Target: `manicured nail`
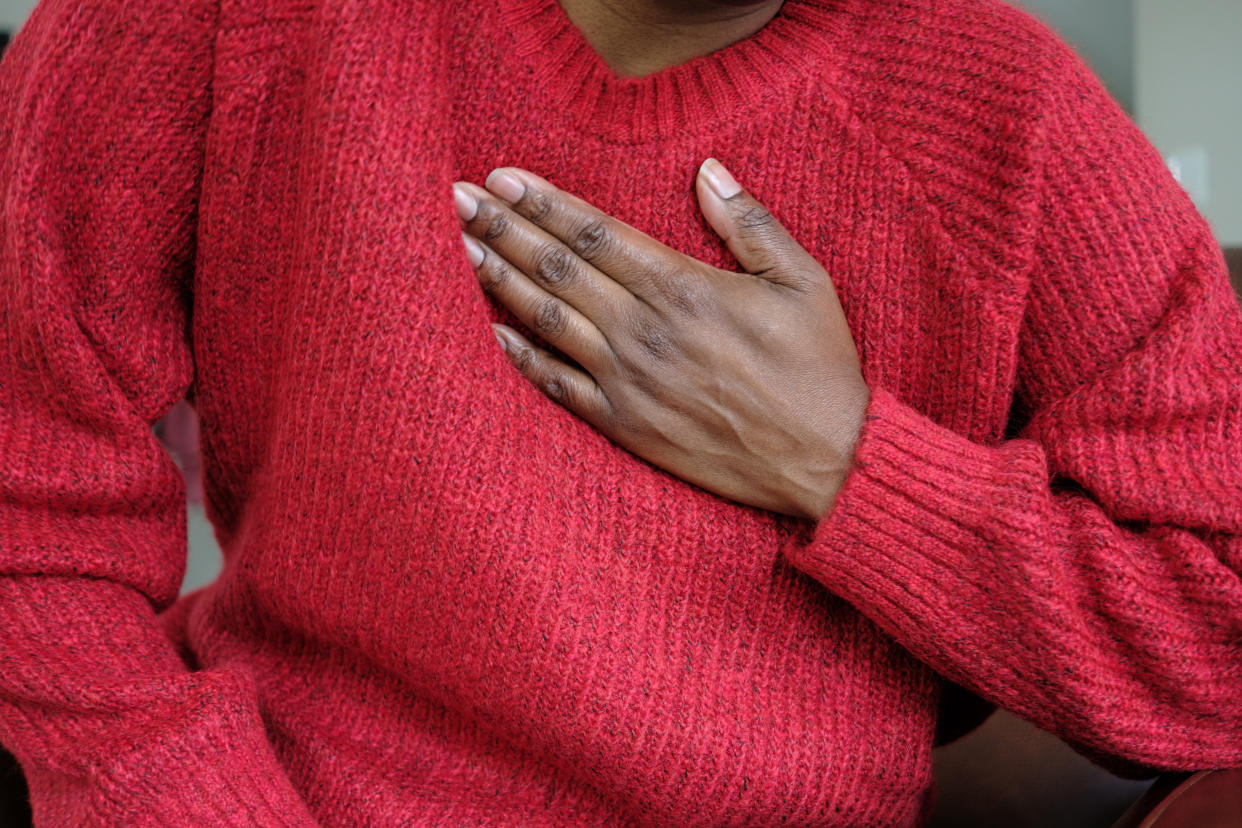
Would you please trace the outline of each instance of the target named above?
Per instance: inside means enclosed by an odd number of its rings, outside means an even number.
[[[699,173],[703,175],[712,191],[721,199],[727,199],[731,198],[741,191],[741,187],[725,167],[714,158],[708,158],[703,163]]]
[[[473,219],[478,211],[478,203],[476,198],[465,190],[460,184],[454,182],[453,189],[453,195],[456,211],[460,219],[464,221],[469,221]]]
[[[508,351],[508,341],[497,326],[492,325],[493,332],[501,346],[502,350],[506,352]]]
[[[486,188],[494,194],[511,203],[515,203],[520,200],[525,192],[525,187],[517,177],[510,173],[497,168],[488,177],[485,184]]]
[[[485,257],[485,253],[482,247],[477,240],[468,235],[463,233],[462,238],[466,251],[467,258],[472,267],[477,268],[481,265]]]

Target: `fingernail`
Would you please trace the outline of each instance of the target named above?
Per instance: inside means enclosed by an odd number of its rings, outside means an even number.
[[[466,251],[467,258],[472,267],[477,268],[481,265],[485,257],[485,253],[478,241],[468,235],[463,233],[462,238]]]
[[[492,327],[493,332],[501,346],[502,350],[506,352],[508,351],[508,341],[501,333],[499,328],[494,325]]]
[[[478,212],[478,203],[476,198],[469,193],[458,183],[453,183],[453,196],[457,214],[461,220],[466,221],[472,220]]]
[[[525,186],[513,174],[497,169],[490,173],[485,183],[486,188],[494,194],[511,203],[515,203],[521,199],[525,191]]]
[[[729,172],[720,162],[713,158],[708,158],[703,163],[700,169],[700,174],[703,175],[712,191],[721,199],[727,199],[731,198],[741,191],[741,187]]]

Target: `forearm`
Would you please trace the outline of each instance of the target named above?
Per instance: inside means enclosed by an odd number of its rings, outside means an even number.
[[[268,743],[251,677],[226,668],[193,672],[179,658],[157,613],[176,598],[185,564],[185,494],[178,470],[152,434],[152,425],[189,387],[195,371],[188,333],[187,275],[193,264],[196,205],[210,111],[217,6],[210,0],[145,2],[44,0],[34,11],[0,64],[0,327],[0,740],[22,762],[37,822],[61,825],[312,825],[311,818]]]

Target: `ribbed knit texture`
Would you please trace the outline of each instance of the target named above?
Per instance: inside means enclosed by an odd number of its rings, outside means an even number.
[[[306,2],[302,0],[42,0],[0,64],[0,733],[26,769],[38,823],[48,825],[804,825],[919,825],[931,801],[931,753],[947,679],[1058,734],[1113,767],[1190,768],[1242,765],[1242,323],[1212,233],[1148,143],[1075,54],[1038,21],[995,0],[792,0],[753,38],[645,79],[615,77],[552,0]],[[693,172],[707,155],[719,157],[828,269],[840,295],[873,395],[851,473],[831,513],[814,525],[729,503],[635,459],[529,385],[500,353],[487,322],[510,318],[483,296],[462,252],[449,184],[509,163],[530,169],[676,248],[720,267],[734,264],[694,205]],[[227,560],[216,584],[177,602],[185,555],[184,484],[150,426],[187,392],[201,415],[206,504]]]

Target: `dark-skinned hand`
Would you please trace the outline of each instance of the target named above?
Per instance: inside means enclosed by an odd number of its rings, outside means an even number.
[[[492,326],[512,362],[537,387],[624,448],[680,478],[729,499],[776,512],[818,521],[830,510],[849,470],[869,397],[853,340],[830,276],[784,227],[717,162],[709,158],[700,169],[695,186],[701,210],[746,272],[724,271],[683,255],[524,170],[503,167],[489,174],[485,189],[466,182],[454,184],[454,196],[469,259],[484,290],[575,365],[531,343],[506,325]]]

